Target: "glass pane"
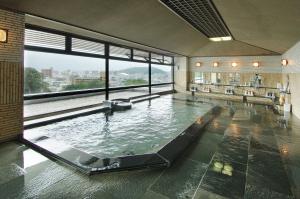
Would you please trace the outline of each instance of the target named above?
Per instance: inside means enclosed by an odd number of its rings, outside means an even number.
[[[140,63],[127,61],[111,60],[110,59],[109,68],[110,68],[109,75],[109,86],[112,87],[123,87],[130,86],[143,85],[147,85],[149,81],[148,82],[149,76],[149,65],[146,63]]]
[[[98,88],[105,88],[105,59],[84,57],[49,53],[37,52],[29,51],[25,51],[25,59],[24,63],[25,67],[24,76],[24,94],[43,93],[58,92],[65,91],[78,90]]]
[[[104,44],[90,41],[74,38],[72,38],[72,51],[86,53],[96,54],[100,55],[104,55],[105,53],[105,48]]]
[[[149,59],[149,53],[144,51],[137,50],[133,50],[133,59],[135,60],[148,61]]]
[[[204,77],[203,72],[195,72],[194,75],[194,83],[204,83]]]
[[[232,85],[239,85],[240,81],[240,74],[238,73],[229,73],[229,84]]]
[[[163,56],[158,54],[152,53],[151,54],[151,62],[158,63],[163,63]]]
[[[167,64],[172,64],[173,60],[172,61],[172,57],[164,56],[164,63]]]
[[[25,45],[40,47],[51,48],[56,49],[65,50],[65,36],[60,35],[46,32],[28,29],[26,29],[25,32]]]
[[[173,88],[172,84],[168,84],[168,85],[153,86],[151,88],[151,92],[152,94],[162,92],[171,91]]]
[[[110,91],[109,96],[110,99],[127,98],[131,98],[144,95],[148,95],[149,93],[149,87],[142,87],[140,88],[133,88],[120,90],[114,91]]]
[[[152,64],[151,73],[151,80],[152,84],[165,83],[171,83],[172,81],[172,66],[164,65]]]
[[[114,46],[110,45],[109,49],[110,47],[110,50],[109,55],[114,57],[125,58],[129,59],[131,56],[131,50],[127,48],[117,47],[119,46]]]

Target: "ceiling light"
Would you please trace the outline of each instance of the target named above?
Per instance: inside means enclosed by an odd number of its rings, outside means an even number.
[[[213,67],[218,67],[219,63],[217,62],[213,62]]]
[[[259,67],[259,62],[255,61],[257,62],[253,62],[253,66],[255,67]]]
[[[0,42],[3,43],[7,43],[8,37],[8,30],[4,29],[0,29]]]
[[[236,67],[237,65],[237,63],[236,62],[232,62],[231,66],[232,64],[232,67]]]
[[[197,62],[196,65],[196,67],[200,67],[201,66],[201,62]]]
[[[222,39],[222,41],[228,41],[232,40],[232,37],[230,36],[226,36],[228,37],[221,37]]]
[[[288,64],[288,60],[284,59],[282,59],[281,62],[282,66],[287,66]]]
[[[224,37],[218,37],[208,38],[212,41],[215,42],[224,41],[228,41],[232,40],[232,37],[231,36],[228,36]]]

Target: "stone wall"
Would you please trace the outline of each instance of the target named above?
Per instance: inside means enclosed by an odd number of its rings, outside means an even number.
[[[23,54],[24,32],[24,15],[0,9],[0,28],[7,29],[8,31],[8,43],[0,43],[0,142],[15,139],[22,133],[23,127]]]

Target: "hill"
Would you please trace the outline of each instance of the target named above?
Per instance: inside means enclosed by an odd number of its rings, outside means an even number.
[[[123,73],[132,74],[136,73],[141,74],[141,73],[147,75],[148,73],[148,67],[132,67],[134,68],[122,69],[124,70],[119,70],[119,72]],[[163,71],[163,70],[155,68],[152,68],[152,74],[165,74],[168,72]]]

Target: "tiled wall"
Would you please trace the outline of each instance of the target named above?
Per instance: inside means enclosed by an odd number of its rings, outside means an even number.
[[[3,10],[0,9],[0,28],[8,29],[8,43],[0,43],[0,142],[17,138],[22,132],[23,126],[23,56],[24,30],[24,15]]]

